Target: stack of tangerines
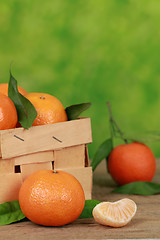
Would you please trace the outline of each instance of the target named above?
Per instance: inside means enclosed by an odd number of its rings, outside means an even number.
[[[27,93],[23,88],[19,87],[18,88],[19,92],[27,98],[34,106],[37,112],[37,116],[33,124],[34,126],[41,125],[50,124],[54,123],[67,121],[67,115],[63,106],[61,102],[55,97],[49,94],[43,93]],[[0,84],[0,130],[2,130],[14,128],[20,124],[17,125],[18,120],[16,108],[11,100],[8,96],[8,85],[7,83],[4,83]]]

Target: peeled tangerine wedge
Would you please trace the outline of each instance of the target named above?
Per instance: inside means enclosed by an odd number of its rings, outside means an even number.
[[[121,200],[111,203],[113,202],[102,202],[95,206],[93,210],[93,216],[95,220],[96,221],[101,224],[104,225],[114,227],[120,227],[124,226],[129,222],[130,222],[134,215],[135,215],[137,208],[135,202],[129,199],[126,198]]]

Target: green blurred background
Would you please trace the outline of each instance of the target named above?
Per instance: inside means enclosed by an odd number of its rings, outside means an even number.
[[[113,114],[119,125],[125,132],[129,131],[144,130],[156,130],[160,131],[160,96],[159,92],[160,84],[160,63],[159,59],[160,45],[160,0],[154,0],[58,0],[54,1],[48,0],[29,0],[25,1],[19,0],[0,0],[0,82],[8,82],[9,78],[9,65],[13,61],[12,69],[13,73],[19,84],[29,92],[46,92],[54,95],[60,99],[65,107],[73,104],[85,102],[91,102],[92,106],[84,115],[92,118],[93,143],[89,147],[90,157],[92,157],[100,143],[109,137],[108,115],[106,101],[110,101],[112,108]],[[150,143],[150,145],[156,156],[160,157],[160,142]]]

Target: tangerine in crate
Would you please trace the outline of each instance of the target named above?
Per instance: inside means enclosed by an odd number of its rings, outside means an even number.
[[[35,120],[34,121],[33,126],[50,124],[67,121],[67,115],[65,110],[61,102],[55,97],[49,94],[45,93],[28,93],[28,94],[24,96],[33,104],[37,112],[37,116]]]
[[[16,109],[13,103],[9,97],[5,95],[0,92],[0,130],[11,129],[16,127],[17,121],[18,120],[17,113]]]
[[[8,96],[8,83],[1,83],[0,86],[0,92]],[[23,87],[18,86],[18,90],[22,95],[26,95],[27,93],[27,91],[22,88]]]
[[[79,181],[75,177],[70,174],[63,171],[41,170],[32,174],[25,180],[20,189],[19,196],[19,201],[21,209],[24,215],[34,223],[46,226],[62,226],[70,223],[77,219],[80,215],[84,207],[85,203],[85,197],[83,189]]]

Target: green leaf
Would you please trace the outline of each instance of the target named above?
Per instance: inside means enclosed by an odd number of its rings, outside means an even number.
[[[92,212],[94,207],[101,202],[97,200],[87,200],[86,199],[84,208],[79,218],[82,218],[80,219],[85,218],[93,218]]]
[[[68,120],[73,120],[77,119],[77,116],[78,118],[80,114],[86,110],[91,106],[91,103],[84,103],[80,104],[72,105],[66,108],[65,110],[67,114],[68,118]]]
[[[151,182],[136,181],[138,182],[133,182],[119,187],[112,191],[114,193],[130,194],[141,195],[149,195],[160,194],[160,184]]]
[[[91,164],[93,171],[95,170],[98,165],[103,159],[108,158],[109,155],[113,148],[113,143],[111,138],[108,139],[102,143],[96,152],[94,156]]]
[[[19,201],[10,201],[12,202],[7,202],[0,204],[0,225],[5,225],[15,222],[19,221],[25,218],[25,217],[20,208]]]
[[[36,109],[34,107],[30,101],[18,92],[17,86],[17,82],[15,78],[13,77],[11,71],[10,74],[10,78],[8,90],[8,95],[9,97],[13,102],[16,108],[18,116],[18,120],[23,128],[27,129],[32,126],[33,123],[37,115]]]

